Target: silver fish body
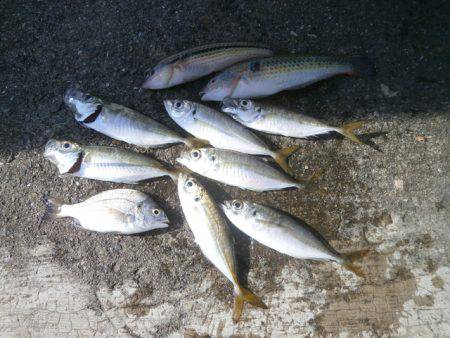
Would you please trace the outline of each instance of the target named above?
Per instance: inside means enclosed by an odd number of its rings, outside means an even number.
[[[149,196],[139,191],[128,189],[116,189],[102,192],[80,203],[70,205],[64,204],[53,198],[49,198],[47,201],[48,212],[52,218],[61,218],[70,217],[77,220],[81,228],[92,231],[101,232],[109,232],[123,234],[133,234],[140,233],[159,228],[164,228],[168,226],[169,221],[163,209]]]
[[[185,100],[165,100],[164,103],[166,109],[171,118],[182,128],[196,137],[208,141],[212,146],[223,149],[228,149],[250,154],[272,156],[274,156],[274,152],[270,150],[262,140],[249,130],[224,114],[201,104]]]
[[[340,74],[357,75],[365,75],[370,76],[373,71],[365,59],[357,58],[323,57],[310,57],[291,55],[293,56],[278,56],[248,61],[239,64],[229,68],[214,77],[200,94],[202,101],[221,101],[225,98],[255,98],[268,96],[279,92],[285,90],[295,89],[307,86],[318,81]]]
[[[226,221],[220,209],[204,187],[194,178],[185,174],[180,174],[178,180],[178,193],[182,209],[188,224],[195,237],[195,241],[199,246],[202,252],[210,261],[233,285],[235,297],[236,297],[233,318],[237,321],[241,314],[244,301],[249,302],[254,305],[265,308],[265,305],[254,295],[240,285],[237,273],[237,267],[234,249],[234,244]]]
[[[52,140],[47,141],[44,152],[44,157],[57,166],[60,174],[68,174],[80,177],[120,183],[125,183],[134,184],[140,181],[163,176],[171,176],[175,181],[177,174],[166,168],[158,161],[149,157],[129,150],[112,147],[96,146],[82,146],[73,142],[65,141]]]
[[[303,138],[325,134],[332,132],[336,132],[358,143],[363,143],[351,131],[362,126],[362,122],[355,122],[339,127],[330,126],[315,118],[286,109],[262,102],[248,99],[235,99],[227,98],[223,100],[221,110],[229,115],[235,120],[249,128],[267,133],[286,136],[290,137]]]
[[[291,174],[287,159],[297,148],[295,147],[273,151],[257,136],[252,132],[231,118],[215,110],[201,104],[185,100],[165,100],[164,103],[166,109],[171,118],[182,128],[197,138],[208,141],[211,145],[217,148],[232,150],[248,154],[268,156],[272,157],[280,166],[284,171]]]
[[[241,188],[260,192],[264,191],[277,190],[288,188],[302,188],[305,186],[284,173],[274,168],[262,159],[257,157],[233,151],[214,148],[200,148],[183,152],[177,160],[177,161],[198,174],[225,184]]]
[[[278,210],[252,202],[239,200],[224,201],[221,207],[228,219],[239,229],[262,244],[282,253],[296,258],[332,261],[342,264],[344,261],[340,254],[333,249],[320,234],[316,231],[287,214]]]
[[[249,43],[239,42],[237,43],[219,43],[202,46],[186,50],[169,57],[162,60],[155,66],[150,69],[142,86],[143,88],[152,89],[160,89],[172,87],[184,83],[189,82],[223,69],[237,63],[254,58],[264,57],[273,55],[273,51],[267,48]]]
[[[75,119],[84,126],[97,131],[112,138],[143,147],[159,147],[170,144],[179,143],[184,143],[189,145],[189,140],[179,135],[163,125],[147,116],[136,111],[118,104],[106,102],[90,94],[82,92],[76,89],[68,89],[65,94],[64,99],[66,104],[74,114]]]

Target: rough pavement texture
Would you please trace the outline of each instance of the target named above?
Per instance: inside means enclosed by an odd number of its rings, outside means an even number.
[[[242,335],[269,336],[360,334],[368,336],[450,336],[449,191],[449,12],[445,1],[356,1],[346,7],[326,1],[245,2],[239,1],[134,2],[126,1],[5,1],[0,2],[0,113],[0,331],[3,336],[113,336]],[[257,194],[212,183],[208,185],[218,199],[235,196],[273,205],[299,216],[322,233],[340,251],[370,248],[372,253],[361,261],[367,278],[361,279],[333,264],[300,261],[286,257],[249,240],[246,236],[234,230],[243,280],[268,304],[268,311],[246,307],[240,324],[231,323],[232,292],[229,283],[202,257],[180,212],[174,184],[167,179],[143,184],[136,187],[160,199],[173,220],[170,229],[129,237],[91,233],[74,228],[71,219],[39,223],[44,212],[42,196],[48,194],[74,203],[101,191],[123,185],[58,176],[55,167],[42,158],[42,147],[49,137],[65,138],[87,144],[113,144],[110,139],[76,124],[61,98],[67,86],[78,86],[106,99],[132,107],[181,132],[162,109],[163,98],[199,99],[197,94],[207,79],[164,91],[139,91],[145,69],[162,57],[192,46],[221,41],[260,41],[287,51],[309,54],[340,55],[368,54],[379,69],[376,79],[338,77],[305,90],[279,94],[271,99],[338,125],[360,119],[367,122],[364,130],[381,152],[337,138],[307,141],[268,136],[276,147],[300,144],[302,149],[290,159],[299,178],[324,169],[315,190],[274,192]],[[172,165],[182,146],[147,152]]]

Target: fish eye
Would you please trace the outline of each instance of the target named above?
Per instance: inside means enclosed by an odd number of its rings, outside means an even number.
[[[199,151],[197,150],[193,150],[191,153],[191,157],[195,159],[201,158],[200,157],[201,155]]]
[[[247,100],[241,100],[241,104],[243,107],[247,107],[249,103]]]
[[[216,81],[217,80],[213,79],[212,78],[211,83],[215,83]]]
[[[180,101],[176,101],[174,102],[174,106],[176,109],[180,109],[182,106],[182,102]]]
[[[198,196],[197,195],[194,199],[195,203],[196,202],[200,201],[200,197]]]
[[[155,73],[155,69],[154,68],[150,71],[149,76],[153,76]]]
[[[158,209],[152,209],[152,213],[156,216],[160,214],[160,210]]]
[[[189,188],[193,186],[194,184],[192,180],[188,180],[187,182],[186,180],[185,186]]]
[[[238,210],[242,209],[242,203],[236,200],[232,202],[232,205],[234,209]]]
[[[63,148],[68,149],[70,148],[70,143],[66,142],[63,143]]]
[[[88,93],[85,97],[86,100],[88,100],[92,99],[92,96],[89,94]]]

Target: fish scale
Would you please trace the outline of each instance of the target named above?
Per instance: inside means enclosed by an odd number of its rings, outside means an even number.
[[[257,157],[233,151],[213,148],[202,148],[183,152],[177,160],[180,163],[199,174],[222,183],[254,191],[263,191],[278,190],[288,188],[303,188],[303,184],[295,180],[284,173],[274,168],[261,159]],[[200,155],[196,157],[194,155],[197,151]]]
[[[249,43],[221,43],[197,47],[181,52],[161,60],[158,64],[151,68],[149,73],[142,87],[149,89],[159,89],[168,88],[180,84],[191,81],[223,69],[239,62],[258,57],[264,57],[273,55],[273,51],[268,48]]]
[[[340,74],[369,76],[373,74],[373,69],[364,58],[348,57],[350,58],[338,57],[309,57],[303,56],[292,55],[288,56],[279,56],[263,58],[244,62],[226,69],[212,79],[210,81],[201,93],[203,100],[207,100],[220,101],[227,97],[234,98],[248,98],[261,97],[271,95],[283,90],[295,89],[306,86],[312,83]]]
[[[215,203],[213,199],[206,189],[194,178],[185,174],[180,173],[178,180],[178,194],[183,213],[199,247],[203,253],[210,261],[233,285],[235,300],[233,315],[233,320],[238,321],[242,313],[244,302],[248,302],[255,306],[266,308],[265,304],[250,291],[242,287],[240,284],[237,271],[237,264],[234,249],[234,242],[225,219],[219,208]]]
[[[61,218],[70,217],[76,219],[81,227],[87,230],[102,232],[110,232],[124,234],[133,234],[147,231],[158,228],[163,228],[167,227],[169,221],[164,211],[152,198],[141,192],[129,189],[116,189],[102,192],[89,198],[83,202],[70,205],[64,204],[58,200],[50,197],[46,199],[47,203],[47,215],[53,218]]]

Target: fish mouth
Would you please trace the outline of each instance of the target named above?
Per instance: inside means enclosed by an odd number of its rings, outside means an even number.
[[[229,200],[225,200],[225,202],[224,200],[222,204],[221,202],[221,208],[225,211],[231,209],[232,203],[233,202]]]
[[[46,143],[44,147],[43,157],[48,158],[52,153],[52,148],[56,141],[57,140],[51,139],[49,139]]]
[[[221,111],[228,114],[233,115],[235,115],[235,110],[237,107],[237,105],[236,100],[233,99],[229,97],[228,97],[224,99],[223,99],[220,107]]]
[[[141,86],[141,88],[146,89],[158,89],[160,88],[155,88],[152,84],[152,79],[148,78],[146,78]]]
[[[74,103],[75,99],[79,98],[82,94],[82,92],[75,88],[68,88],[65,92],[64,96],[64,100],[65,104],[69,106],[69,107]]]
[[[167,112],[170,112],[172,108],[173,104],[173,100],[169,100],[167,99],[163,101],[164,106]]]
[[[208,93],[203,91],[202,91],[198,94],[202,97],[201,98],[200,97],[201,101],[209,101],[211,100]]]

